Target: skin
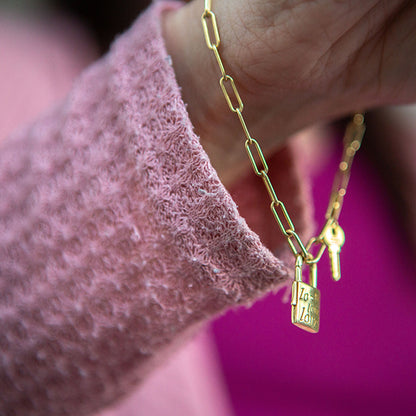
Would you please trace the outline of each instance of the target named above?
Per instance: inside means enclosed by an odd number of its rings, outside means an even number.
[[[361,110],[367,110],[384,105],[416,102],[416,2],[400,0],[221,0],[212,0],[212,9],[217,18],[221,41],[219,49],[227,73],[233,77],[244,103],[243,113],[252,136],[258,139],[266,153],[274,151],[293,133],[315,122],[327,121]],[[172,58],[176,75],[193,124],[220,177],[225,184],[231,184],[248,165],[242,142],[243,134],[236,115],[230,112],[218,84],[220,73],[213,54],[205,45],[200,18],[204,8],[203,0],[193,0],[182,8],[164,16],[164,34],[168,51]]]

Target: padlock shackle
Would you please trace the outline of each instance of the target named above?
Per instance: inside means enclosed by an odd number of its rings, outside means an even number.
[[[302,255],[298,254],[296,258],[295,271],[295,281],[297,281],[301,282],[302,280],[302,275],[303,259]]]
[[[301,254],[298,254],[296,258],[295,269],[295,281],[299,282],[303,281],[303,275],[302,271],[304,262],[303,263],[303,258]],[[309,271],[309,283],[312,287],[317,288],[317,264],[313,263],[309,264],[308,263]]]
[[[315,288],[317,288],[317,265],[316,263],[313,263],[309,264],[309,285],[310,285]]]

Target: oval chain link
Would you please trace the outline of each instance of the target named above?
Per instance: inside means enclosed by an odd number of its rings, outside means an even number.
[[[268,166],[263,152],[259,143],[251,136],[243,116],[244,105],[234,80],[226,71],[218,48],[221,42],[216,17],[211,8],[211,0],[205,0],[205,7],[201,19],[206,44],[208,48],[212,50],[221,73],[220,86],[230,110],[237,115],[246,138],[245,147],[255,174],[261,177],[271,200],[270,209],[281,231],[286,238],[295,258],[301,255],[304,261],[309,264],[316,264],[321,258],[326,248],[323,237],[326,228],[338,220],[349,180],[351,167],[355,154],[360,147],[365,130],[364,115],[360,113],[355,114],[352,120],[347,126],[344,137],[344,148],[342,158],[335,176],[330,197],[329,204],[325,217],[327,221],[319,235],[310,239],[306,247],[302,242],[289,215],[283,202],[279,200],[268,175]],[[310,251],[314,245],[320,245],[314,256]],[[232,99],[226,85],[230,84],[233,97]],[[256,163],[256,158],[260,163]]]

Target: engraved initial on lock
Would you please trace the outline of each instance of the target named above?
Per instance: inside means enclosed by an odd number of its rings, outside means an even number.
[[[302,281],[302,272],[303,260],[301,255],[298,255],[296,260],[295,275],[295,280],[292,285],[292,323],[300,328],[312,333],[316,333],[319,331],[320,315],[320,292],[317,288],[317,273],[316,264],[309,264],[309,284]]]

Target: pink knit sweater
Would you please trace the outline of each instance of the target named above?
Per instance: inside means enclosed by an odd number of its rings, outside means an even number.
[[[178,7],[176,3],[157,3],[139,19],[130,30],[116,41],[109,54],[92,66],[79,78],[65,101],[34,124],[23,128],[0,145],[0,415],[84,415],[103,408],[127,392],[148,374],[151,369],[200,325],[227,309],[239,304],[249,305],[256,299],[284,284],[292,276],[284,262],[275,257],[265,244],[276,252],[283,247],[277,227],[270,228],[267,197],[254,175],[236,185],[230,194],[220,182],[193,130],[162,40],[159,18],[163,10]],[[271,172],[299,230],[305,225],[304,195],[293,160],[292,148],[288,147],[273,157]]]

